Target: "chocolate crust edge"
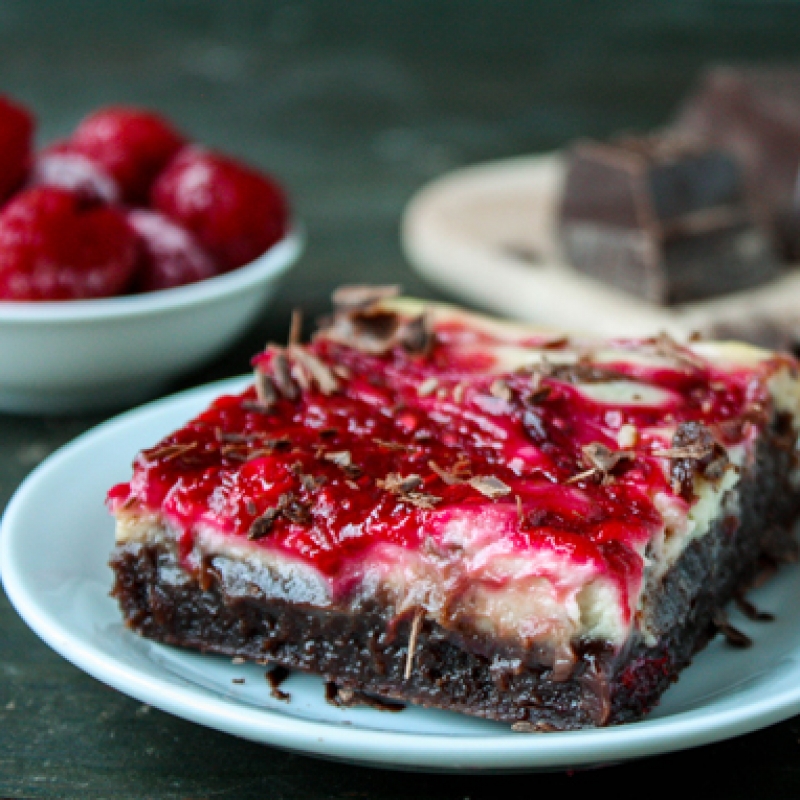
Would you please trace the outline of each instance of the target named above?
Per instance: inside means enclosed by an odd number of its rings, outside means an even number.
[[[167,644],[258,661],[264,660],[321,675],[340,686],[380,697],[511,723],[527,723],[535,730],[567,730],[630,722],[642,718],[716,632],[713,620],[724,604],[751,586],[764,562],[791,559],[797,547],[791,530],[799,504],[786,479],[795,459],[778,436],[764,436],[757,450],[756,466],[738,482],[738,511],[717,518],[706,535],[691,544],[658,584],[647,587],[648,626],[655,636],[655,645],[638,638],[620,653],[592,642],[576,645],[576,666],[568,680],[554,681],[550,667],[527,663],[501,645],[469,640],[426,619],[413,638],[414,611],[398,616],[376,602],[346,611],[317,609],[257,596],[227,596],[216,558],[196,577],[182,571],[172,550],[165,544],[129,544],[116,549],[110,562],[116,576],[112,594],[118,600],[127,626],[143,636]],[[409,678],[405,678],[410,640],[416,641]]]

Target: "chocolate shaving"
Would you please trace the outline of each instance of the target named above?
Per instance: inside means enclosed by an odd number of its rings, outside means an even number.
[[[423,510],[435,510],[436,504],[442,501],[442,498],[431,494],[414,491],[401,493],[397,495],[399,501],[412,505]]]
[[[498,499],[511,493],[511,488],[502,481],[494,476],[473,476],[468,482],[470,486],[491,499]]]
[[[412,474],[403,477],[397,473],[389,473],[384,480],[377,480],[377,485],[392,494],[403,495],[414,491],[423,485],[423,481],[420,475]]]
[[[398,345],[415,355],[426,355],[431,349],[433,338],[426,312],[407,319],[393,310],[381,307],[379,302],[398,293],[398,287],[360,287],[343,287],[334,294],[335,313],[332,320],[316,336],[374,355],[384,355]]]
[[[243,411],[265,414],[271,411],[272,406],[265,403],[259,400],[253,401],[247,400],[243,400],[240,405]],[[256,377],[256,385],[257,387],[258,377]]]
[[[543,358],[541,362],[532,367],[534,372],[538,371],[544,376],[552,379],[572,384],[581,384],[602,383],[627,379],[624,375],[609,368],[592,364],[587,358],[571,364],[555,364]]]
[[[186,443],[173,443],[160,445],[142,452],[148,462],[152,462],[159,459],[165,462],[171,461],[181,456],[197,447],[197,442],[190,442]]]
[[[421,630],[425,615],[425,610],[420,607],[416,611],[411,625],[404,674],[404,680],[409,680],[412,674],[419,634]]]
[[[426,511],[434,511],[437,503],[441,503],[442,498],[435,495],[416,491],[424,483],[419,475],[409,475],[403,476],[391,471],[384,479],[377,481],[378,486],[391,494],[397,495],[398,500]]]
[[[761,611],[753,604],[742,594],[738,594],[734,598],[735,603],[741,612],[749,619],[753,621],[770,622],[775,620],[775,615],[769,612],[765,612]]]
[[[527,519],[524,512],[523,502],[520,496],[516,494],[515,499],[518,520],[520,527],[526,527],[527,523]]]
[[[309,507],[301,501],[291,492],[286,492],[280,496],[277,506],[268,509],[259,517],[254,520],[247,535],[248,540],[258,540],[268,535],[277,519],[282,516],[291,523],[305,526],[311,523],[312,519]]]
[[[565,483],[570,484],[596,476],[600,476],[604,485],[613,480],[611,474],[621,461],[634,459],[635,455],[633,451],[622,450],[618,451],[612,450],[602,443],[594,442],[582,447],[583,458],[590,468],[570,477]]]
[[[410,354],[415,355],[424,356],[428,354],[432,348],[434,340],[434,335],[430,328],[429,318],[427,312],[410,320],[404,325],[400,327],[398,334],[398,341]]]
[[[633,459],[636,454],[632,451],[626,450],[614,451],[601,443],[594,442],[582,447],[582,452],[585,459],[590,465],[605,475],[608,475],[617,465],[620,461]]]
[[[398,712],[405,710],[405,704],[370,695],[359,690],[345,687],[339,687],[334,681],[325,681],[325,699],[329,704],[339,707],[367,706],[379,711]]]
[[[283,351],[277,351],[274,356],[270,364],[273,382],[279,393],[289,400],[294,401],[299,397],[299,389],[293,378],[286,356]]]
[[[245,404],[250,402],[245,400],[242,405],[245,410],[254,410],[264,412],[270,411],[277,401],[278,397],[276,388],[271,378],[259,369],[255,370],[255,387],[257,399],[257,404],[252,404],[251,408],[245,408]]]
[[[537,722],[521,721],[511,724],[511,731],[519,733],[545,733],[558,732],[558,729],[554,726],[546,722],[541,721]]]
[[[402,288],[398,285],[387,285],[383,286],[371,285],[348,285],[337,288],[333,293],[332,300],[336,312],[346,312],[367,309],[384,300],[399,296]]]
[[[300,345],[294,345],[289,348],[289,354],[300,367],[308,373],[312,382],[316,384],[322,394],[327,396],[339,391],[339,382],[333,372],[324,362]]]
[[[322,455],[323,459],[336,465],[351,478],[358,478],[363,474],[363,470],[352,462],[352,457],[350,451],[339,451],[335,452],[327,452]]]
[[[677,362],[692,369],[703,369],[707,366],[704,361],[687,348],[682,346],[666,332],[662,332],[651,341],[654,350],[656,354]]]
[[[411,451],[417,449],[412,445],[408,445],[391,441],[389,441],[377,438],[373,438],[373,442],[382,448],[394,451]]]
[[[290,702],[292,696],[288,693],[283,691],[278,687],[291,676],[291,671],[283,665],[277,665],[264,675],[271,688],[271,696],[276,699],[286,702]]]
[[[467,483],[468,479],[460,477],[460,475],[455,472],[450,472],[440,467],[435,461],[431,460],[427,464],[435,474],[447,485],[454,485]]]
[[[305,526],[310,524],[312,520],[311,514],[308,505],[296,498],[292,492],[288,492],[280,496],[279,505],[280,511],[287,520],[292,523]]]
[[[729,623],[727,616],[723,610],[719,609],[714,612],[712,618],[712,622],[719,632],[723,634],[728,644],[741,649],[752,647],[752,640],[745,634]]]
[[[701,422],[692,421],[681,423],[674,434],[671,448],[653,451],[652,456],[672,458],[671,479],[673,491],[688,501],[692,499],[695,475],[699,474],[711,481],[717,481],[723,476],[729,465],[729,459],[723,446],[718,443],[708,428]]]
[[[273,507],[268,509],[260,516],[253,521],[247,535],[248,540],[260,540],[269,534],[275,521],[281,514],[281,509]]]
[[[292,311],[288,342],[288,346],[299,345],[302,340],[302,328],[303,318],[302,309],[296,308]]]

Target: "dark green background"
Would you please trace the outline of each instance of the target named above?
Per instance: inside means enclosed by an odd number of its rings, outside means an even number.
[[[434,296],[405,266],[398,242],[398,222],[406,200],[425,181],[461,164],[558,147],[572,137],[652,128],[666,121],[701,67],[710,61],[800,59],[800,5],[793,2],[514,2],[466,0],[299,2],[41,2],[0,2],[0,90],[16,96],[37,110],[41,143],[66,134],[83,115],[100,104],[122,102],[158,107],[197,139],[240,155],[275,173],[285,182],[310,233],[309,249],[260,323],[224,357],[201,372],[175,381],[176,389],[247,371],[249,356],[269,337],[283,338],[292,306],[301,305],[312,315],[324,311],[330,289],[342,281],[402,282],[410,292]],[[316,761],[248,743],[151,710],[80,673],[38,641],[0,598],[0,797],[167,798],[484,798],[574,794],[708,793],[729,798],[800,796],[800,720],[793,720],[729,742],[616,767],[579,773],[499,777],[432,776],[377,771]],[[51,451],[102,418],[47,419],[0,416],[0,498],[4,504],[30,469]]]

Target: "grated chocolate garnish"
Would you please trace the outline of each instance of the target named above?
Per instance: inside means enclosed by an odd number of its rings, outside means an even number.
[[[742,613],[749,619],[753,621],[770,622],[775,620],[775,615],[769,612],[765,612],[761,611],[742,594],[738,594],[734,597],[734,601]]]
[[[159,459],[163,461],[171,461],[181,456],[195,448],[197,445],[196,441],[186,443],[173,443],[161,445],[142,452],[148,462]]]
[[[264,675],[271,688],[271,696],[278,700],[286,702],[290,702],[291,698],[291,694],[283,691],[278,687],[291,676],[291,671],[286,667],[282,665],[276,665]]]
[[[339,391],[339,382],[331,369],[319,358],[300,345],[292,345],[289,349],[289,354],[301,368],[307,372],[312,382],[316,384],[322,394],[327,396]]]
[[[358,478],[363,474],[363,470],[352,462],[352,457],[350,451],[337,451],[335,452],[326,452],[321,455],[323,459],[334,464],[342,470],[349,478]]]
[[[303,314],[301,308],[295,308],[292,310],[288,342],[289,346],[301,344],[302,336]]]
[[[380,711],[399,712],[405,710],[405,705],[391,700],[370,695],[359,690],[346,687],[339,687],[334,681],[325,681],[325,699],[329,704],[340,707],[366,706]]]
[[[241,405],[242,410],[249,412],[264,414],[269,413],[272,407],[260,401],[243,400],[240,405]]]
[[[440,467],[435,461],[431,460],[427,462],[432,471],[437,474],[446,485],[454,485],[467,483],[468,479],[460,477],[459,475],[454,472],[450,472]]]
[[[498,499],[511,493],[511,488],[501,480],[494,476],[474,476],[467,481],[471,486],[485,496],[491,499]]]
[[[753,642],[748,636],[729,623],[726,613],[721,609],[717,609],[712,616],[712,622],[719,632],[723,634],[728,644],[738,648],[749,648]]]
[[[385,479],[376,481],[378,486],[393,494],[404,494],[414,491],[423,485],[423,479],[418,474],[411,474],[406,476],[402,476],[397,473],[389,473]]]
[[[412,673],[416,653],[418,637],[421,630],[425,615],[425,610],[420,606],[416,611],[411,625],[404,674],[404,680],[409,680]]]
[[[679,424],[674,435],[671,448],[653,451],[652,456],[672,458],[671,481],[673,491],[688,501],[693,497],[694,480],[697,473],[712,481],[718,481],[728,468],[730,462],[724,447],[718,443],[708,428],[702,422],[692,421]]]
[[[428,355],[433,346],[435,336],[430,325],[429,316],[426,312],[421,315],[410,320],[400,327],[398,334],[399,343],[411,354],[423,356]]]
[[[374,437],[373,442],[382,448],[394,451],[412,451],[416,449],[413,445],[408,445],[396,442],[384,440]]]
[[[250,409],[244,405],[250,401],[243,401],[242,406],[247,410],[255,410],[265,412],[270,410],[278,400],[278,395],[274,384],[271,378],[259,369],[255,369],[255,386],[258,404],[251,404]]]
[[[305,526],[311,523],[312,519],[308,505],[299,500],[291,491],[281,495],[279,502],[279,508],[284,517],[292,523]]]
[[[656,354],[666,358],[670,359],[693,369],[705,369],[706,365],[704,361],[687,348],[681,346],[678,342],[665,332],[661,332],[658,336],[651,340],[653,348]]]
[[[442,498],[431,494],[419,492],[409,492],[398,496],[400,500],[423,510],[435,510],[435,505],[442,501]]]
[[[281,515],[281,509],[273,507],[268,509],[259,517],[255,519],[251,525],[247,535],[248,540],[260,540],[269,534],[275,521]]]
[[[289,400],[294,400],[298,399],[300,393],[298,387],[293,378],[292,373],[287,358],[283,351],[278,351],[273,358],[271,364],[272,378],[273,382],[279,393]]]
[[[539,722],[519,721],[511,724],[511,731],[518,733],[547,733],[558,732],[558,729],[554,726],[546,722],[541,721]]]
[[[259,517],[254,520],[247,535],[248,540],[259,540],[269,534],[276,520],[281,516],[291,523],[305,526],[311,523],[312,518],[309,506],[301,501],[291,492],[286,492],[280,496],[277,506],[269,508]]]

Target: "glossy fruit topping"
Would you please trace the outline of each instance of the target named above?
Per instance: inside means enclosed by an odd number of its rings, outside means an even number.
[[[143,109],[121,106],[112,106],[98,110],[83,120],[76,130],[70,142],[74,150],[100,165],[117,183],[126,202],[134,204],[143,204],[147,202],[152,183],[168,162],[185,143],[185,137],[160,115]]]
[[[520,553],[553,552],[608,575],[623,589],[641,577],[643,547],[664,524],[655,499],[660,496],[685,513],[694,498],[684,493],[686,473],[717,482],[728,468],[727,448],[749,441],[758,425],[764,425],[768,394],[757,370],[719,368],[665,338],[607,343],[602,354],[571,350],[567,338],[515,336],[471,322],[441,319],[430,328],[426,315],[361,304],[352,296],[310,346],[271,347],[256,358],[256,387],[239,396],[221,397],[203,414],[137,458],[132,482],[114,488],[109,499],[116,510],[131,504],[160,512],[182,531],[181,550],[187,555],[201,526],[310,562],[323,573],[344,580],[350,566],[380,546],[391,545],[442,559],[470,557],[472,542],[502,561]]]
[[[135,208],[127,213],[128,222],[137,235],[139,251],[134,289],[145,292],[170,288],[192,283],[211,277],[217,273],[213,261],[203,250],[193,235],[177,224],[158,212]]]
[[[229,157],[196,147],[187,147],[175,157],[153,185],[151,205],[192,232],[216,261],[223,272],[250,263],[286,234],[288,217],[286,200],[279,186],[261,173]]]
[[[122,212],[112,207],[86,203],[79,194],[55,187],[39,187],[23,191],[9,201],[0,214],[0,300],[56,300],[106,297],[122,292],[132,280],[136,256],[136,239]]]

